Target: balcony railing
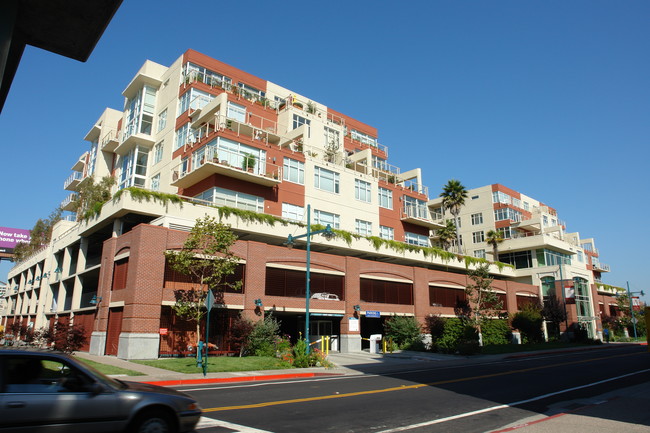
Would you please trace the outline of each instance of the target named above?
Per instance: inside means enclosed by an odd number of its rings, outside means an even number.
[[[274,186],[282,181],[282,166],[274,164],[265,159],[260,161],[255,155],[231,151],[212,145],[207,145],[196,151],[188,158],[179,164],[172,172],[172,184],[178,187],[186,188],[213,174],[220,174],[242,180],[267,186]]]
[[[68,187],[73,187],[77,185],[82,179],[83,178],[83,174],[79,171],[75,171],[68,177],[64,183],[64,189],[68,189]]]
[[[72,210],[74,209],[74,205],[77,199],[78,195],[77,193],[71,193],[62,201],[60,206],[62,210],[68,210],[66,211]]]
[[[444,222],[441,214],[436,212],[432,212],[427,206],[404,203],[402,210],[402,215],[401,217],[402,221],[435,229],[444,227]]]
[[[247,119],[245,123],[226,116],[217,114],[208,122],[195,130],[194,137],[189,140],[199,142],[204,138],[217,131],[230,130],[238,136],[244,136],[254,141],[261,141],[268,144],[278,145],[281,139],[277,134],[277,123],[251,113],[247,113]]]
[[[113,152],[119,143],[119,138],[118,134],[116,130],[111,130],[101,138],[100,146],[101,145],[101,150]]]

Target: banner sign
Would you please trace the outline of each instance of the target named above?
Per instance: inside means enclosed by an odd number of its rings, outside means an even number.
[[[0,253],[13,253],[14,249],[17,244],[22,242],[29,243],[31,238],[30,235],[30,230],[10,228],[4,227],[0,227]]]
[[[365,316],[368,318],[380,318],[381,316],[381,315],[380,311],[366,311],[366,312]]]

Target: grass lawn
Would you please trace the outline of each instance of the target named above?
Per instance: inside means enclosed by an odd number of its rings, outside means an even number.
[[[76,358],[80,361],[89,365],[93,367],[97,370],[106,375],[117,375],[138,376],[142,376],[143,373],[132,370],[122,368],[89,360],[84,358]]]
[[[256,356],[236,357],[218,356],[220,357],[209,357],[208,362],[208,372],[223,372],[246,371],[284,369],[292,368],[291,365],[275,357],[260,357]],[[198,373],[203,371],[196,364],[196,359],[192,357],[186,358],[171,358],[152,360],[134,360],[133,362],[182,373]]]
[[[480,354],[495,354],[512,353],[532,351],[563,349],[574,347],[584,347],[588,345],[586,344],[557,342],[544,342],[546,343],[525,344],[517,345],[513,344],[495,345],[484,346],[481,350]],[[597,346],[592,343],[587,346]]]

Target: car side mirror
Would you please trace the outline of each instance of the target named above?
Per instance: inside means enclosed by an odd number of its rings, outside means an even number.
[[[104,391],[104,387],[100,384],[96,382],[95,382],[88,388],[90,388],[89,391],[92,397],[100,394]]]

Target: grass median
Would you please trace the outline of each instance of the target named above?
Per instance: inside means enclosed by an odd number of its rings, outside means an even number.
[[[263,357],[257,356],[235,357],[220,356],[216,357],[209,357],[208,362],[208,372],[227,372],[250,371],[265,370],[288,369],[293,368],[290,364],[275,357]],[[203,372],[201,368],[197,367],[196,358],[189,357],[187,358],[171,358],[152,360],[133,360],[133,362],[140,364],[173,371],[181,373],[198,373]]]

